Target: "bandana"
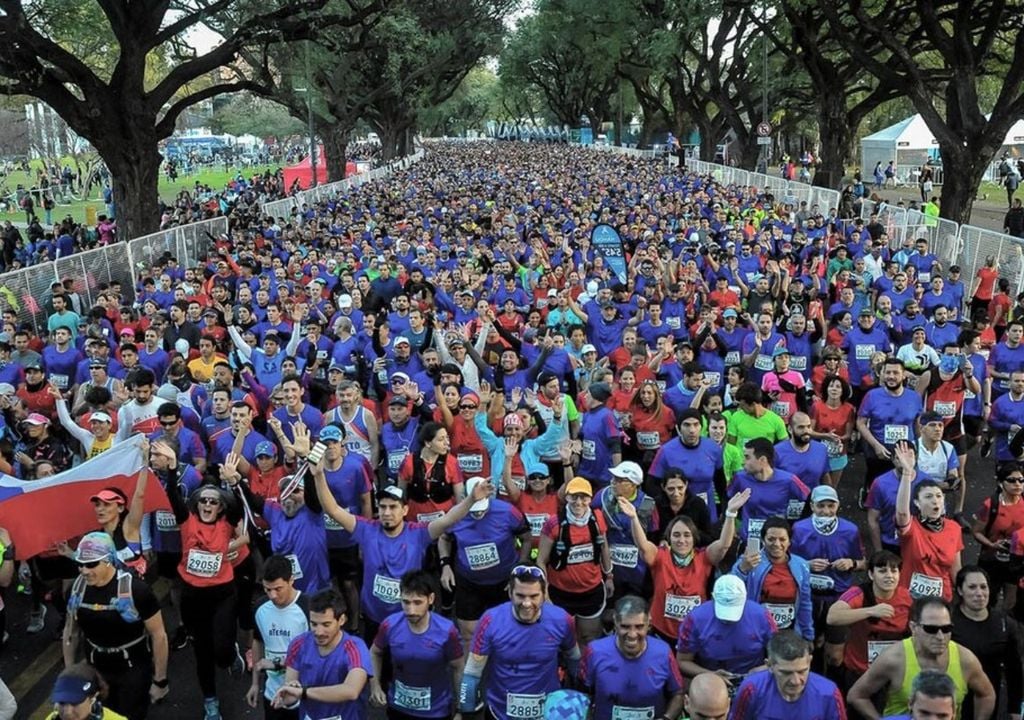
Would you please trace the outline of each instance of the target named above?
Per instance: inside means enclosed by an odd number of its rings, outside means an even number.
[[[692,562],[695,555],[694,551],[691,550],[687,555],[681,556],[674,551],[670,551],[674,565],[680,568],[687,568]]]
[[[921,517],[919,519],[924,528],[932,532],[938,532],[942,530],[944,526],[945,518],[944,516],[938,516],[940,517],[928,519]]]
[[[830,535],[834,533],[838,526],[838,517],[826,517],[812,516],[811,518],[813,526],[818,533],[824,535]]]
[[[588,507],[582,516],[577,517],[569,506],[566,506],[566,520],[572,525],[579,527],[583,527],[587,525],[591,515],[591,509]]]

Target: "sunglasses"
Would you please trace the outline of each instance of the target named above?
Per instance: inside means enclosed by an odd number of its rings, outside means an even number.
[[[477,405],[469,404],[462,404],[458,406],[460,410],[474,410],[478,408],[478,406]]]
[[[511,576],[514,579],[536,579],[546,581],[546,575],[543,569],[537,566],[519,565],[512,569]]]
[[[100,564],[105,561],[101,560],[94,560],[96,561],[83,562],[79,562],[78,564],[80,568],[94,569],[100,565]]]
[[[1024,477],[1018,476],[1008,477],[1002,481],[1010,483],[1020,484],[1024,483]]]
[[[938,634],[940,632],[946,635],[951,635],[954,629],[953,624],[938,625],[926,624],[920,624],[919,627],[926,633],[932,635]]]
[[[221,503],[220,499],[209,497],[203,497],[198,500],[198,505],[220,505]]]
[[[166,428],[174,427],[179,423],[176,419],[171,421],[160,421],[160,425]]]

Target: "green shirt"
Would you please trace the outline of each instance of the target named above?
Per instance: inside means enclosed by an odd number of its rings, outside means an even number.
[[[755,438],[765,438],[774,444],[788,437],[787,427],[781,417],[774,412],[766,409],[759,419],[741,410],[734,412],[730,417],[728,423],[728,436],[735,439],[735,445],[742,451],[748,441]]]

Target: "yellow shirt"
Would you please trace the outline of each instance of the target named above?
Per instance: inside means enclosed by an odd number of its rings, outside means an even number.
[[[210,381],[213,376],[213,371],[215,364],[225,360],[224,356],[215,353],[208,362],[200,356],[187,363],[187,367],[192,376],[193,380],[198,383],[205,383]]]

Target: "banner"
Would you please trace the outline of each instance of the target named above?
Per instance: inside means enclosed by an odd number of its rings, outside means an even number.
[[[79,465],[54,476],[34,481],[25,481],[0,473],[0,527],[7,529],[16,547],[17,559],[26,559],[52,548],[59,542],[99,529],[90,498],[106,487],[119,487],[131,502],[143,462],[140,447],[142,436],[136,435]],[[154,474],[150,472],[145,497],[145,512],[171,508],[164,489]]]
[[[595,226],[591,233],[591,242],[595,249],[601,254],[610,270],[616,274],[620,283],[627,284],[627,267],[621,238],[618,232],[610,225],[602,223]]]

